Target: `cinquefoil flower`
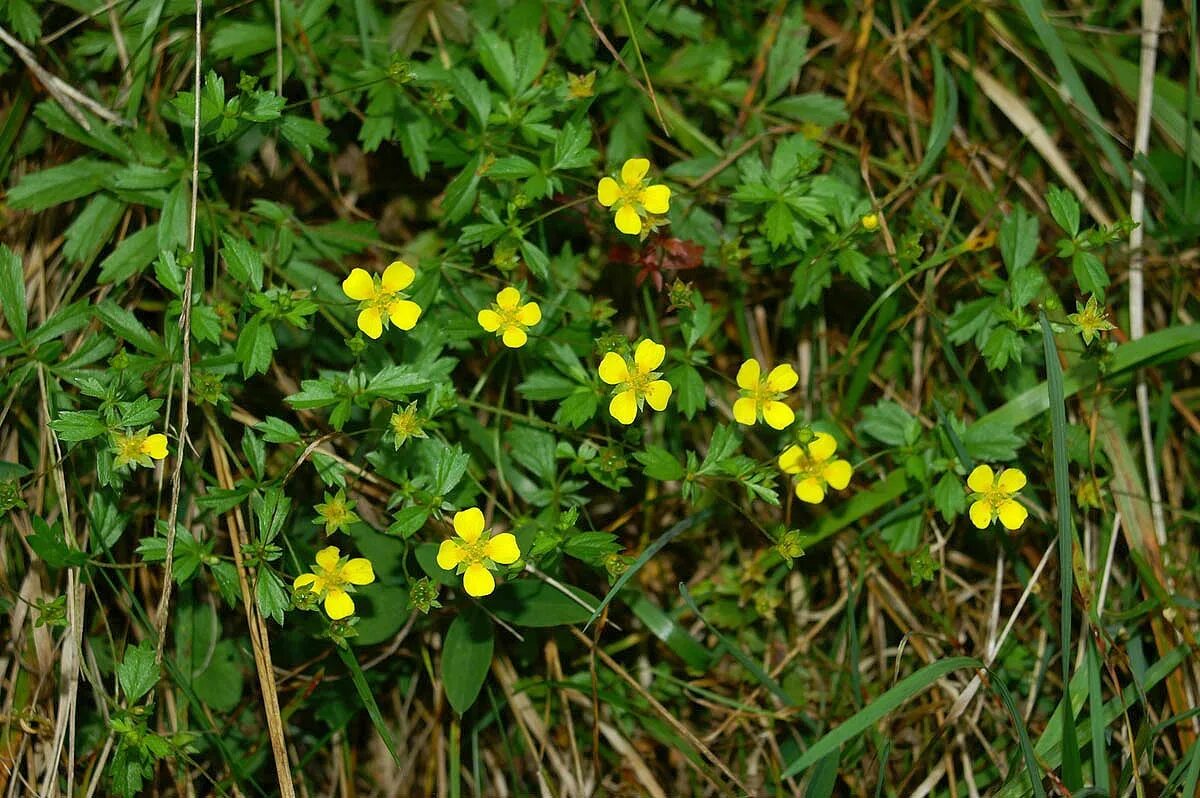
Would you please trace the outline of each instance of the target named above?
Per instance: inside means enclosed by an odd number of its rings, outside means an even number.
[[[167,456],[168,452],[166,435],[159,433],[149,434],[148,427],[134,433],[113,435],[113,447],[115,452],[114,467],[120,467],[130,464],[149,467],[153,465],[153,460],[162,460]]]
[[[333,620],[342,619],[354,614],[354,603],[350,595],[356,585],[368,585],[376,580],[370,561],[364,558],[343,559],[337,546],[328,546],[317,553],[312,571],[296,577],[293,584],[294,590],[307,589],[323,599],[325,612]]]
[[[644,402],[659,411],[664,410],[672,393],[672,386],[660,378],[661,374],[655,371],[664,361],[666,350],[664,346],[646,338],[638,345],[632,359],[610,352],[606,353],[599,366],[599,376],[607,384],[616,386],[615,393],[609,404],[609,412],[615,420],[626,425],[632,424]]]
[[[541,322],[541,313],[539,305],[532,301],[521,305],[521,293],[513,287],[506,287],[499,292],[493,305],[478,312],[477,321],[485,331],[498,334],[506,347],[518,348],[524,345],[528,340],[527,330]]]
[[[743,396],[733,404],[733,414],[736,421],[744,425],[753,425],[760,417],[774,429],[781,430],[791,425],[795,417],[791,408],[780,399],[798,383],[798,376],[790,364],[782,364],[772,369],[764,379],[761,374],[761,366],[756,359],[745,360],[738,372],[736,380]]]
[[[360,302],[360,311],[357,318],[357,326],[365,334],[374,340],[379,338],[387,321],[405,331],[413,329],[423,309],[401,292],[414,281],[415,271],[403,261],[395,261],[387,267],[381,277],[372,275],[360,268],[353,269],[341,286],[347,297]]]
[[[847,486],[852,475],[852,467],[848,461],[835,458],[837,443],[835,437],[819,431],[812,441],[805,445],[791,445],[778,457],[778,466],[786,473],[795,477],[795,494],[801,501],[814,504],[822,502],[825,497],[827,488],[841,490]]]
[[[507,532],[494,535],[485,530],[485,521],[482,511],[474,506],[454,514],[453,525],[457,537],[441,542],[437,556],[438,566],[446,570],[453,570],[462,576],[465,591],[472,597],[483,597],[491,594],[495,588],[495,580],[491,572],[496,569],[497,564],[508,565],[517,561],[521,555],[515,536]]]
[[[648,185],[645,179],[650,167],[650,161],[644,158],[634,158],[626,161],[622,167],[619,182],[611,177],[603,177],[598,184],[597,197],[601,205],[615,210],[614,224],[620,232],[632,235],[640,235],[648,217],[652,215],[662,215],[668,212],[671,193],[669,187],[659,184]]]
[[[974,492],[974,500],[969,509],[969,518],[978,529],[987,529],[997,518],[1007,530],[1014,531],[1020,528],[1028,516],[1026,508],[1013,498],[1027,483],[1026,475],[1019,469],[1009,468],[997,474],[988,465],[978,465],[967,478],[968,488]]]

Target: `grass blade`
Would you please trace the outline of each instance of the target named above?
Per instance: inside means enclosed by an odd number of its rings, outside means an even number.
[[[1040,316],[1045,359],[1052,438],[1053,467],[1059,550],[1061,602],[1060,645],[1064,689],[1068,690],[1071,682],[1071,642],[1073,582],[1072,564],[1074,535],[1072,525],[1067,454],[1067,427],[1063,375],[1053,334],[1048,320],[1043,311]],[[1073,791],[1082,787],[1082,768],[1072,712],[1064,711],[1062,717],[1063,760],[1062,777],[1066,786]]]

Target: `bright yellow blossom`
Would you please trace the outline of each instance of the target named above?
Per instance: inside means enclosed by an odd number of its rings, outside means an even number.
[[[861,223],[864,229],[869,232],[872,232],[878,229],[880,223],[879,216],[875,213],[869,213],[861,217]]]
[[[778,457],[778,464],[782,471],[795,477],[795,494],[802,501],[813,504],[822,502],[829,487],[840,491],[847,486],[852,476],[852,466],[847,460],[835,459],[837,444],[835,437],[819,431],[807,445],[791,445]]]
[[[598,185],[597,198],[602,206],[615,209],[615,225],[620,232],[638,236],[643,230],[646,219],[652,215],[662,215],[668,212],[671,193],[669,187],[659,184],[647,185],[645,178],[650,168],[650,162],[644,158],[634,158],[626,161],[621,169],[620,182],[608,176],[601,179]]]
[[[761,375],[761,367],[757,359],[747,359],[737,373],[737,383],[743,394],[733,405],[733,414],[736,421],[744,425],[754,425],[760,416],[772,428],[781,430],[791,425],[795,417],[790,407],[781,400],[786,392],[792,389],[798,383],[798,376],[790,364],[783,364],[773,368],[764,379]]]
[[[387,321],[403,330],[412,330],[419,318],[423,309],[401,292],[413,283],[415,271],[403,261],[395,261],[386,268],[381,277],[373,276],[363,269],[355,267],[341,285],[346,297],[360,302],[360,311],[357,318],[357,326],[365,334],[374,340],[379,338]]]
[[[446,570],[454,570],[463,577],[463,584],[468,596],[479,597],[490,595],[495,590],[495,580],[491,572],[498,564],[509,565],[517,561],[521,555],[515,536],[507,532],[494,535],[485,530],[485,519],[480,509],[472,507],[454,514],[453,525],[457,537],[441,542],[437,556],[438,566]]]
[[[1014,531],[1020,528],[1028,516],[1026,508],[1013,498],[1027,483],[1026,475],[1019,469],[1009,468],[997,474],[988,465],[979,465],[968,476],[967,485],[974,494],[975,501],[970,505],[969,514],[972,523],[979,529],[986,529],[998,518],[1006,529]]]
[[[539,305],[532,301],[521,305],[521,294],[516,288],[506,287],[499,292],[493,305],[478,312],[477,321],[484,330],[501,336],[504,345],[510,348],[518,348],[524,345],[528,338],[526,330],[538,324],[542,318]]]
[[[645,401],[655,410],[661,411],[665,408],[672,393],[672,386],[660,378],[661,374],[655,371],[664,361],[666,350],[664,346],[646,338],[637,346],[633,358],[623,357],[614,352],[607,352],[599,365],[599,376],[607,384],[617,386],[609,405],[609,411],[613,418],[625,425],[632,424]]]
[[[138,432],[133,433],[113,435],[113,444],[115,452],[114,467],[121,467],[131,463],[147,467],[152,466],[154,460],[162,460],[168,455],[167,440],[166,435],[160,433],[148,434],[148,428],[144,428]]]
[[[346,618],[354,613],[354,603],[349,594],[354,591],[354,585],[366,585],[375,581],[375,576],[371,563],[365,558],[342,558],[338,547],[328,546],[317,553],[312,572],[302,574],[294,579],[293,588],[298,591],[305,589],[322,598],[326,614],[333,620]]]

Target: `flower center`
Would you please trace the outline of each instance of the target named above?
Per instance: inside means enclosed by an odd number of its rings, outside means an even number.
[[[501,318],[501,322],[499,328],[499,332],[503,333],[510,329],[522,329],[524,326],[517,317],[518,313],[518,308],[506,309],[498,306],[494,306],[494,310]]]
[[[620,189],[620,197],[617,203],[633,205],[639,209],[644,203],[644,186],[642,181],[632,185],[622,185]]]
[[[462,553],[462,558],[468,565],[482,562],[487,559],[486,554],[486,548],[490,535],[482,534],[472,543],[462,542],[460,546]]]
[[[315,570],[324,582],[325,590],[334,589],[343,589],[347,582],[342,573],[342,569],[340,565],[329,572],[319,566]]]
[[[629,377],[623,388],[634,391],[635,394],[640,395],[645,393],[648,385],[660,376],[654,372],[643,372],[636,365],[629,370]]]
[[[118,453],[121,458],[129,460],[136,459],[143,453],[142,449],[144,442],[144,438],[137,435],[128,436],[120,438],[117,445]]]
[[[808,478],[812,478],[823,479],[822,473],[827,460],[816,460],[805,452],[797,463],[797,470],[795,473],[797,480],[802,481]]]
[[[996,487],[992,487],[983,494],[983,499],[994,511],[998,511],[1001,505],[1010,500],[1011,494],[1007,492],[1003,491]]]
[[[761,407],[768,401],[776,400],[781,394],[771,390],[768,386],[766,379],[761,379],[755,388],[750,393],[757,406]]]

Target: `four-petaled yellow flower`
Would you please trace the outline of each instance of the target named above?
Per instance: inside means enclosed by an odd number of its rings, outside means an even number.
[[[483,309],[478,312],[477,321],[484,330],[501,336],[504,345],[510,348],[519,348],[527,342],[528,336],[526,330],[538,324],[542,318],[539,305],[532,301],[521,305],[521,293],[513,287],[505,287],[496,296],[496,300],[492,307]]]
[[[772,428],[781,430],[791,425],[795,417],[791,408],[781,400],[786,392],[792,389],[798,383],[798,376],[790,364],[783,364],[773,368],[764,379],[761,375],[761,366],[755,358],[744,361],[737,374],[737,383],[743,394],[733,405],[733,414],[736,421],[744,425],[754,425],[760,416]]]
[[[1026,508],[1013,498],[1027,483],[1026,475],[1020,470],[1015,468],[1005,469],[997,475],[988,465],[979,465],[968,475],[967,484],[975,499],[968,510],[972,523],[979,529],[986,529],[998,518],[1006,529],[1014,531],[1020,528],[1028,516]]]
[[[495,588],[495,580],[491,572],[498,564],[509,565],[517,561],[521,555],[515,536],[507,532],[494,535],[485,530],[485,519],[480,509],[472,507],[454,514],[453,526],[458,537],[442,541],[437,556],[437,565],[446,570],[454,570],[463,577],[463,583],[466,593],[473,597],[483,597],[491,594]]]
[[[609,411],[613,418],[625,425],[631,425],[644,402],[657,411],[665,409],[672,392],[672,386],[667,381],[660,379],[661,374],[653,370],[661,365],[665,357],[666,347],[646,338],[638,345],[632,359],[610,352],[605,355],[599,366],[599,376],[607,384],[616,386],[615,393],[609,405]]]
[[[852,466],[847,460],[835,459],[837,444],[835,437],[819,431],[807,445],[790,445],[777,459],[782,472],[795,476],[795,494],[803,502],[815,504],[823,501],[828,487],[838,490],[844,489],[848,484],[852,475]]]
[[[636,236],[642,232],[646,218],[652,215],[662,215],[668,212],[671,193],[669,187],[659,184],[647,185],[645,178],[651,164],[646,158],[634,158],[626,161],[622,167],[619,182],[611,177],[603,177],[598,184],[597,197],[602,206],[615,209],[615,225],[620,232]]]
[[[153,460],[162,460],[168,455],[167,440],[166,435],[159,433],[149,434],[147,427],[138,432],[126,434],[114,435],[113,442],[115,452],[114,467],[121,467],[131,463],[148,467],[153,465]]]
[[[317,553],[312,571],[296,577],[293,584],[294,590],[306,589],[323,599],[325,612],[333,621],[346,618],[354,613],[354,603],[349,594],[354,590],[354,585],[366,585],[375,581],[375,576],[371,563],[365,558],[346,559],[341,557],[339,549],[330,545]]]
[[[360,311],[357,318],[357,327],[371,339],[379,339],[386,321],[405,331],[413,329],[423,309],[401,292],[414,281],[415,271],[403,261],[395,261],[386,268],[381,277],[373,276],[363,269],[355,267],[341,285],[346,297],[360,302]]]

